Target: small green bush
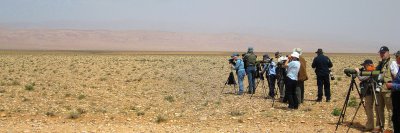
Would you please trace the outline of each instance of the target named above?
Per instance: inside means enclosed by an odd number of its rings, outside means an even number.
[[[15,86],[20,85],[20,82],[19,82],[15,80],[14,79],[11,85]]]
[[[339,116],[341,114],[341,110],[337,108],[334,108],[331,114],[335,116]]]
[[[51,117],[55,116],[55,113],[50,111],[48,112],[46,112],[45,115],[49,117]]]
[[[141,111],[140,111],[136,112],[136,114],[137,116],[141,116],[145,115],[145,112]]]
[[[78,97],[79,100],[81,100],[85,98],[86,96],[84,94],[80,94]]]
[[[25,90],[31,91],[34,90],[34,85],[32,84],[28,84],[26,85],[25,86]]]
[[[81,115],[81,113],[77,112],[79,111],[74,110],[70,112],[67,118],[70,119],[76,119],[80,117]]]
[[[235,110],[231,112],[230,115],[233,116],[241,116],[245,114],[244,112],[241,112],[237,110]]]
[[[164,99],[169,102],[174,102],[175,101],[174,97],[169,95],[170,96],[165,96]]]
[[[168,120],[162,115],[158,115],[156,118],[155,122],[158,123],[166,122]]]
[[[357,97],[352,96],[354,97],[351,97],[348,103],[348,106],[351,107],[356,107],[358,104],[356,98]]]

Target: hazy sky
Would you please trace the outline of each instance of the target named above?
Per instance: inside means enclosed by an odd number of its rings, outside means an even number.
[[[189,32],[234,33],[264,35],[273,37],[305,39],[352,43],[359,45],[364,44],[375,49],[384,43],[389,46],[400,46],[400,0],[273,0],[156,0],[0,0],[0,26],[9,26],[30,28],[35,27],[89,29],[147,30]]]

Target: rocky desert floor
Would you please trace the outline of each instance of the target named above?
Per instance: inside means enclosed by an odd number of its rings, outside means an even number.
[[[250,100],[250,95],[239,96],[232,94],[232,87],[228,87],[221,93],[222,89],[230,71],[230,67],[227,60],[231,57],[227,54],[172,54],[150,54],[146,53],[134,54],[127,52],[123,53],[83,52],[58,52],[0,51],[0,132],[308,132],[334,132],[339,117],[335,116],[342,108],[350,82],[350,78],[343,74],[343,68],[358,67],[367,57],[377,63],[379,58],[376,54],[327,54],[334,63],[334,74],[337,79],[331,82],[332,102],[316,102],[317,89],[315,77],[311,64],[314,54],[305,54],[309,79],[305,84],[305,101],[298,110],[288,110],[286,103],[276,102],[273,108],[271,99],[265,99],[263,95],[263,89],[259,87],[255,95]],[[344,123],[339,126],[338,132],[361,132],[366,121],[365,111],[361,107],[352,126],[348,126],[360,100],[356,91],[351,91],[352,97],[346,112]]]

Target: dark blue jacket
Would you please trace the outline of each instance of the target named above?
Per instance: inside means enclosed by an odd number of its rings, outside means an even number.
[[[330,59],[326,56],[322,54],[319,54],[318,56],[314,58],[312,65],[312,68],[315,68],[315,72],[317,76],[329,76],[330,70],[328,69],[332,68],[333,65]]]

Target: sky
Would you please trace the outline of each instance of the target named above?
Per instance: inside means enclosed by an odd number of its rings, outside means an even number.
[[[394,0],[0,0],[0,27],[35,28],[77,29],[146,30],[181,32],[212,33],[232,33],[258,35],[280,38],[302,39],[341,43],[345,44],[354,43],[354,47],[371,47],[375,51],[381,44],[399,48],[400,38],[400,0]]]

